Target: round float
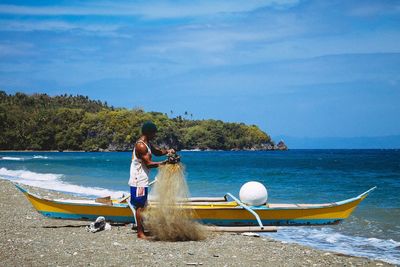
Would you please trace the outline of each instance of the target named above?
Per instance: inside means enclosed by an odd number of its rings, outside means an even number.
[[[267,201],[268,197],[268,195],[266,187],[262,184],[258,182],[254,181],[252,181],[245,183],[241,188],[239,194],[240,200],[247,205],[256,206],[264,205]]]

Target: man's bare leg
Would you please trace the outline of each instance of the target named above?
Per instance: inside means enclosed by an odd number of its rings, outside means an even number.
[[[142,216],[141,214],[143,210],[143,208],[137,208],[136,211],[136,215],[137,233],[137,237],[143,239],[147,239],[147,236],[145,235],[143,226],[142,221]]]

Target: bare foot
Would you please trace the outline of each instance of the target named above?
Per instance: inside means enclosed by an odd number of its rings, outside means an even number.
[[[144,240],[149,240],[149,237],[147,236],[143,233],[139,233],[138,232],[137,237]]]

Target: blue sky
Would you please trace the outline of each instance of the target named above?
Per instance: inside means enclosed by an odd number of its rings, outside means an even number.
[[[166,112],[173,110],[174,114],[193,113],[194,119],[211,118],[256,124],[273,136],[316,137],[346,137],[400,135],[400,1],[303,1],[299,0],[241,1],[101,1],[0,1],[0,88],[9,93],[20,91],[28,93],[40,92],[52,95],[68,93],[88,95],[93,98],[107,101],[111,105],[130,108],[141,107],[147,110]]]

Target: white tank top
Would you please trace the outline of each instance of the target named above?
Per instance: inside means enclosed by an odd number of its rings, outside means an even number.
[[[130,171],[130,176],[129,183],[128,181],[129,186],[140,187],[147,187],[149,182],[149,170],[145,164],[142,160],[137,158],[135,148],[136,150],[136,143],[133,152],[133,158],[131,162]],[[150,148],[146,143],[142,141],[138,141],[139,144],[139,142],[144,143],[148,150],[148,153],[152,153]]]

